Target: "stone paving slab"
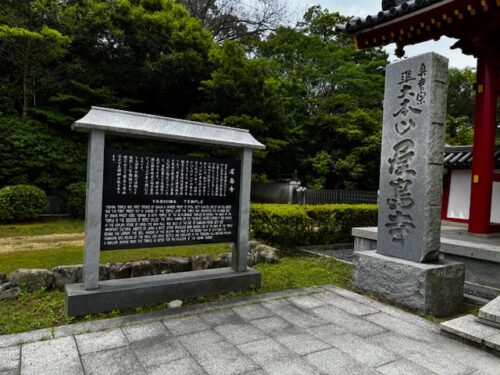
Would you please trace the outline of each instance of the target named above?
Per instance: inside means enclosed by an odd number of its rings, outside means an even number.
[[[243,375],[284,374],[415,374],[424,375],[449,374],[500,375],[500,358],[439,334],[439,326],[422,318],[388,305],[331,285],[320,287],[306,288],[180,308],[158,312],[58,327],[53,330],[41,330],[15,335],[0,336],[0,375],[27,374],[176,374],[210,375],[227,374]]]
[[[65,337],[51,340],[34,342],[22,346],[21,367],[21,374],[26,375],[31,374],[35,375],[44,374],[55,374],[78,375],[83,374],[83,369],[80,360],[79,354],[74,337]]]

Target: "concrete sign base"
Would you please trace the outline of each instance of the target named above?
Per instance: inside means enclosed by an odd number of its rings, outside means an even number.
[[[221,268],[219,269],[205,270],[171,274],[140,277],[102,281],[98,284],[100,289],[86,290],[83,284],[69,284],[65,285],[67,316],[81,316],[110,311],[114,309],[125,309],[155,304],[178,299],[183,299],[222,294],[232,292],[243,291],[261,287],[261,273],[250,268],[245,272],[239,272],[229,268]]]

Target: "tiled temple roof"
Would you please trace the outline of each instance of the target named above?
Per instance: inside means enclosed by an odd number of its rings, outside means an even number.
[[[388,0],[384,0],[382,3],[382,10],[374,15],[369,15],[364,18],[357,17],[353,18],[344,25],[336,25],[336,30],[349,34],[353,34],[362,30],[374,27],[375,26],[392,20],[409,14],[430,6],[434,4],[442,2],[447,0]]]
[[[466,146],[446,146],[444,154],[444,165],[446,168],[457,169],[470,169],[472,166],[472,145]],[[498,168],[500,167],[500,145],[497,144],[495,154],[495,167]]]

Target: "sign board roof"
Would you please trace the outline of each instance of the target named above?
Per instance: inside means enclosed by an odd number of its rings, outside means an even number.
[[[265,149],[264,145],[259,142],[245,129],[234,128],[191,121],[158,116],[133,112],[97,107],[93,107],[84,117],[73,124],[72,129],[76,131],[88,132],[92,130],[101,130],[111,134],[151,138],[197,144],[209,144],[226,147],[257,149]]]

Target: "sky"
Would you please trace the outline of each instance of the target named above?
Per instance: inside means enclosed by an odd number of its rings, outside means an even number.
[[[370,14],[377,14],[381,9],[382,0],[286,0],[290,5],[292,12],[297,15],[297,21],[311,5],[320,5],[332,12],[338,12],[343,15],[348,16],[352,16],[365,17]],[[405,46],[406,57],[411,57],[420,54],[433,51],[445,56],[449,59],[449,66],[457,68],[476,67],[476,59],[471,56],[463,55],[460,49],[451,50],[450,46],[454,44],[457,40],[443,37],[438,41],[430,41],[410,46]],[[391,62],[399,59],[394,56],[395,44],[390,44],[384,48],[390,54],[389,58]]]

